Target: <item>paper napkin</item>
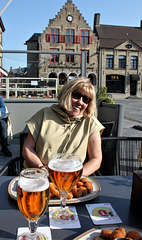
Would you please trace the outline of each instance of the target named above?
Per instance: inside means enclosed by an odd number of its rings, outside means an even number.
[[[67,215],[67,219],[64,220],[62,217],[62,214],[60,217],[60,221],[57,220],[57,216],[59,211],[59,207],[49,207],[49,214],[50,228],[54,229],[54,228],[58,229],[65,228],[63,229],[72,228],[81,228],[80,222],[78,216],[76,209],[74,206],[69,206],[65,208],[68,209],[68,213],[70,214]],[[56,210],[54,213],[53,210]]]
[[[121,219],[119,217],[113,208],[110,203],[103,203],[99,204],[86,204],[86,207],[94,224],[96,225],[111,224],[115,224],[122,223]]]
[[[37,230],[37,232],[39,232],[43,234],[45,238],[45,239],[50,240],[52,240],[50,228],[48,227],[38,227]],[[29,232],[29,228],[27,227],[21,228],[23,227],[19,228],[18,227],[17,236],[17,237],[24,233],[25,232]]]

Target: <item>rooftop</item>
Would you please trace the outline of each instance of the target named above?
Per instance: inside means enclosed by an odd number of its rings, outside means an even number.
[[[140,27],[122,26],[112,25],[106,25],[100,24],[100,14],[96,13],[98,14],[95,14],[94,23],[94,31],[95,33],[98,37],[100,41],[100,47],[107,48],[114,48],[119,45],[129,40],[133,42],[142,48],[142,22],[141,20]]]

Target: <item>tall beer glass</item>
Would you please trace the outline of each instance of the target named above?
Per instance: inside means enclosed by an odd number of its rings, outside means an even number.
[[[69,218],[70,214],[68,209],[66,209],[66,205],[67,195],[69,191],[73,188],[80,178],[82,174],[83,165],[81,161],[80,157],[74,154],[66,153],[61,153],[53,156],[50,160],[48,166],[50,179],[53,182],[60,192],[61,205],[61,209],[55,210],[57,212],[52,213],[55,217],[56,222],[61,223],[64,221],[69,220]]]
[[[30,231],[19,236],[18,240],[19,239],[30,240],[28,239],[36,240],[45,239],[44,235],[38,232],[36,232],[37,227],[37,223],[39,219],[44,213],[48,205],[49,199],[49,181],[47,176],[47,172],[44,170],[36,168],[30,168],[22,171],[21,171],[18,183],[17,190],[17,198],[18,206],[21,212],[28,221],[29,225],[29,229]]]

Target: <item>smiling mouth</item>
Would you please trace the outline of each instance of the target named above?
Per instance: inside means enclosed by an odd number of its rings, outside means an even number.
[[[73,106],[73,108],[80,111],[81,109],[79,107],[75,106]]]

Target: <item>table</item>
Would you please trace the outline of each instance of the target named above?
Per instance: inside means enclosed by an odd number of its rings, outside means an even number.
[[[52,239],[55,240],[72,240],[79,235],[84,232],[90,229],[99,226],[95,226],[92,221],[88,214],[88,212],[85,206],[86,203],[110,203],[118,214],[122,221],[122,225],[127,226],[136,227],[134,228],[142,229],[142,219],[138,212],[134,211],[130,206],[130,202],[132,182],[132,178],[125,178],[121,176],[95,176],[94,179],[99,183],[101,187],[101,191],[99,195],[94,199],[84,203],[75,204],[79,217],[81,225],[81,229],[61,229],[59,230],[51,229]],[[0,179],[0,239],[10,240],[12,239],[16,239],[16,235],[18,227],[27,227],[27,222],[19,210],[17,206],[17,202],[9,197],[7,189],[9,183],[13,177],[7,176],[1,176]],[[39,221],[39,226],[49,226],[48,213],[46,213]]]

